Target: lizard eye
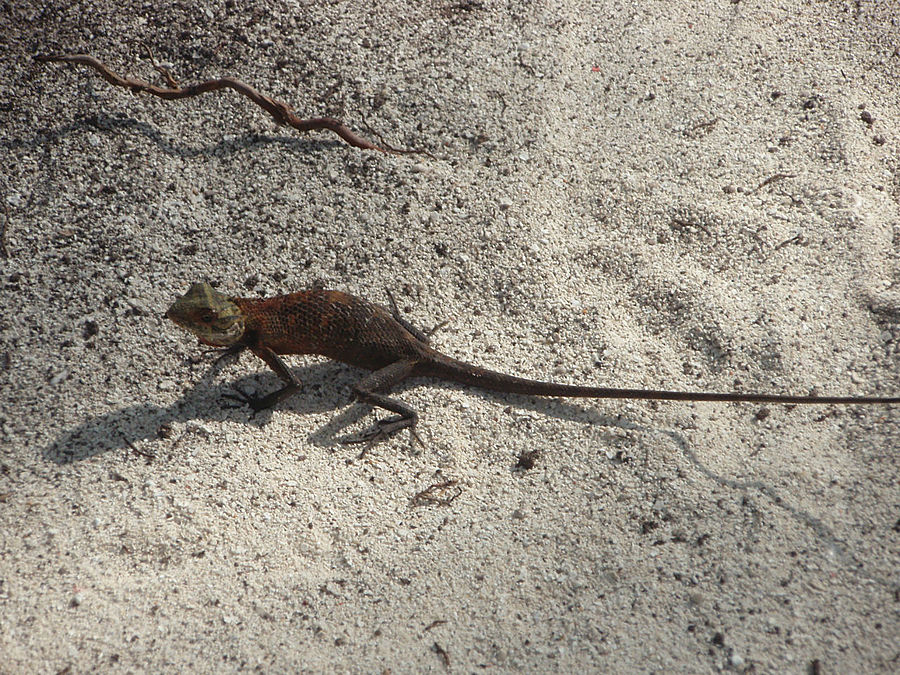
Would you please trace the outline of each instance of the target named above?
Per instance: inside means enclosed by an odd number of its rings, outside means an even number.
[[[201,316],[201,320],[205,323],[212,323],[215,318],[214,314],[206,310]]]

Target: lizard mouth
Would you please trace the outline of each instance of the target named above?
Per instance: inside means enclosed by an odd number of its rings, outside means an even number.
[[[211,346],[229,347],[235,344],[242,337],[244,329],[243,321],[237,320],[226,326],[205,326],[199,325],[188,317],[181,316],[170,309],[163,316],[180,327],[197,336],[202,342]]]
[[[212,345],[224,347],[229,347],[235,344],[241,337],[243,333],[243,325],[239,322],[233,324],[223,331],[213,332],[200,332],[194,331],[199,337]]]

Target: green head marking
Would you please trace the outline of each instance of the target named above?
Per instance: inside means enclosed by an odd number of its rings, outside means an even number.
[[[244,332],[244,316],[239,307],[227,297],[213,289],[208,283],[203,282],[193,284],[186,294],[176,300],[164,315],[173,322],[193,333],[204,343],[215,346],[230,347],[239,341]]]

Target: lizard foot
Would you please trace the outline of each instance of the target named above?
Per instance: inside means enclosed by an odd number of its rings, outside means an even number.
[[[227,403],[226,406],[232,408],[239,408],[245,405],[249,406],[253,410],[255,414],[270,406],[265,397],[260,397],[254,396],[234,386],[234,393],[228,393],[222,394],[223,398],[230,399],[238,403]]]

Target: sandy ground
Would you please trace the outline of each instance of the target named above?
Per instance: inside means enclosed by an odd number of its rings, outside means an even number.
[[[0,672],[297,672],[897,672],[900,637],[899,409],[548,400],[488,394],[453,385],[415,381],[399,395],[421,412],[422,451],[400,435],[362,458],[338,440],[371,424],[372,412],[348,399],[360,371],[312,357],[289,360],[306,386],[303,394],[258,417],[223,405],[233,385],[270,392],[278,380],[250,354],[219,367],[161,314],[193,281],[207,279],[231,294],[269,295],[321,284],[385,302],[390,288],[409,319],[424,328],[448,320],[434,344],[454,355],[504,371],[573,383],[779,393],[896,394],[900,389],[900,25],[890,2],[812,1],[659,2],[389,1],[372,11],[369,2],[80,3],[11,1],[3,4],[0,100],[4,242],[0,298]],[[160,81],[139,47],[143,40],[183,83],[224,75],[239,77],[309,116],[332,115],[365,132],[367,123],[393,145],[422,149],[434,155],[394,156],[352,149],[327,133],[296,134],[232,93],[170,103],[111,87],[86,68],[32,62],[35,52],[90,52],[123,73]],[[414,494],[448,480],[444,503],[416,504]],[[537,451],[534,468],[515,470],[520,454]]]

